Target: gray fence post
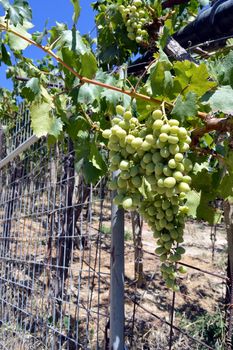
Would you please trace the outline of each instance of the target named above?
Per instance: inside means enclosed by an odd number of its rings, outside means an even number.
[[[112,195],[112,204],[111,225],[112,229],[111,242],[111,276],[110,299],[110,350],[124,350],[124,210],[113,204],[113,200],[114,192]],[[113,178],[117,176],[117,172],[114,171]]]

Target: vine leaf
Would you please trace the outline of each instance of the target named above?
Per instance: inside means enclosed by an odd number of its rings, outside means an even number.
[[[33,102],[30,109],[31,117],[31,121],[32,127],[34,134],[38,137],[40,137],[48,135],[52,135],[57,138],[62,130],[63,125],[60,119],[60,118],[53,117],[51,113],[52,107],[51,103],[47,102],[43,102],[41,103],[37,102]]]
[[[201,197],[200,193],[194,190],[193,190],[188,193],[187,194],[187,199],[186,206],[188,206],[189,210],[189,216],[190,216],[195,219],[197,218],[197,209],[200,203]]]
[[[23,24],[23,21],[27,20],[31,20],[32,16],[32,12],[27,1],[23,0],[15,0],[14,4],[12,6],[8,0],[0,0],[0,4],[2,5],[6,12],[6,18],[7,20],[8,18],[15,27],[18,23]]]
[[[176,103],[171,113],[172,115],[177,116],[175,117],[183,122],[187,117],[192,117],[197,115],[197,98],[195,93],[190,92],[185,96],[187,97],[178,96]]]
[[[22,89],[22,93],[23,97],[24,97],[29,101],[33,101],[38,94],[39,94],[41,90],[40,89],[39,79],[37,78],[31,78],[26,84],[24,88]]]
[[[206,102],[208,102],[209,103],[211,107],[213,112],[222,112],[226,114],[230,114],[233,115],[233,89],[228,85],[224,86],[222,86],[218,88]]]
[[[77,21],[80,15],[81,8],[79,2],[79,0],[71,0],[71,2],[73,5],[74,9],[74,13],[72,19],[74,23],[77,23]]]
[[[183,91],[183,94],[190,92],[196,93],[199,97],[204,95],[208,91],[216,86],[216,83],[212,81],[209,81],[209,74],[206,66],[203,62],[197,67],[193,62],[187,61],[178,62],[174,63],[174,70],[176,74],[175,84],[180,85],[180,91]]]
[[[5,46],[2,42],[1,47],[1,52],[2,56],[1,58],[4,63],[9,66],[13,65],[12,64],[11,60],[10,55],[7,51]]]
[[[13,33],[9,31],[8,36],[8,43],[10,47],[13,51],[20,51],[26,49],[30,44],[25,40],[19,37]],[[33,38],[32,37],[32,35],[26,31],[34,26],[29,22],[24,22],[24,25],[22,25],[18,23],[14,29],[14,31],[23,36],[29,39]]]
[[[224,57],[220,57],[222,58],[216,61],[212,62],[209,63],[209,65],[210,71],[214,78],[218,81],[220,85],[230,85],[233,89],[233,52],[231,51]]]

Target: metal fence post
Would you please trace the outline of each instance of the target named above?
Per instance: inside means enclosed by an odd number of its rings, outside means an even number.
[[[111,225],[112,229],[111,242],[111,276],[110,299],[110,350],[124,350],[124,210],[113,204],[114,192],[112,195],[112,202]],[[113,178],[117,176],[117,172],[114,171]]]

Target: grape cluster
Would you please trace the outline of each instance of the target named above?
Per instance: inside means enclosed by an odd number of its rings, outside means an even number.
[[[180,259],[185,250],[177,245],[183,242],[184,217],[188,210],[185,205],[186,195],[190,188],[191,178],[188,174],[192,169],[192,163],[186,156],[191,139],[186,129],[179,126],[179,121],[175,119],[167,119],[159,109],[153,111],[144,124],[132,115],[131,111],[127,111],[119,104],[116,108],[117,115],[112,120],[112,128],[103,131],[103,137],[108,139],[108,146],[110,157],[110,171],[120,170],[118,177],[110,183],[110,188],[118,191],[114,202],[127,210],[138,210],[152,229],[158,245],[156,252],[163,263],[161,269],[167,286],[178,290],[175,280],[177,275],[175,265]],[[180,273],[184,273],[184,268],[180,267]]]
[[[119,10],[122,16],[126,26],[128,34],[128,38],[131,40],[136,40],[137,43],[147,42],[148,40],[148,33],[144,28],[145,24],[150,22],[150,17],[146,7],[144,3],[140,0],[134,0],[131,4],[127,6],[121,5],[119,6]]]

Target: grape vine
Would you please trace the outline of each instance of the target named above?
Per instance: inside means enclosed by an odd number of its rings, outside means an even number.
[[[199,2],[191,1],[184,6],[176,5],[170,12],[168,2],[135,0],[130,1],[116,0],[98,0],[92,5],[96,11],[97,41],[81,35],[76,27],[80,11],[79,1],[75,1],[72,31],[66,24],[60,23],[50,29],[45,28],[42,32],[31,33],[29,29],[33,27],[31,10],[27,2],[0,0],[6,14],[0,18],[1,41],[0,60],[9,67],[7,74],[14,82],[13,92],[0,91],[0,96],[3,106],[0,110],[0,117],[4,123],[7,113],[13,114],[17,109],[16,102],[19,97],[24,99],[30,111],[33,130],[38,137],[49,135],[53,141],[65,134],[72,138],[76,152],[76,161],[87,182],[95,182],[107,172],[106,150],[103,137],[107,139],[110,159],[110,171],[120,170],[118,177],[109,187],[117,191],[116,202],[127,210],[139,210],[152,229],[158,244],[157,252],[162,262],[162,272],[168,286],[176,290],[176,265],[184,251],[179,245],[183,240],[183,229],[186,215],[205,220],[212,224],[220,214],[210,205],[217,197],[230,202],[233,197],[232,117],[233,103],[233,81],[231,72],[233,68],[233,54],[230,45],[217,54],[213,52],[208,58],[197,57],[198,64],[186,60],[182,61],[171,60],[162,49],[166,46],[167,38],[188,21],[188,17],[197,15]],[[54,59],[50,60],[46,57],[38,64],[24,57],[23,52],[29,44],[35,46]],[[127,68],[138,54],[145,54],[142,59],[152,58],[143,72],[139,69],[135,74],[129,76]],[[20,82],[15,78],[21,74],[25,80]],[[97,42],[97,51],[91,46]],[[12,58],[15,54],[17,65]],[[110,125],[109,118],[114,115]]]

